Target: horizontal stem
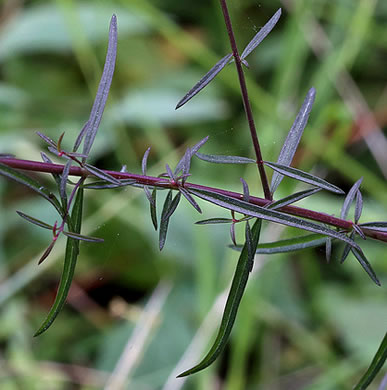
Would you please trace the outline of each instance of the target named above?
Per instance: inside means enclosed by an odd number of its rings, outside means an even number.
[[[324,213],[290,205],[278,209],[282,212],[333,226],[347,231],[352,230],[353,222],[341,219]],[[0,158],[0,163],[4,164],[16,169],[46,173],[62,173],[65,165],[47,163],[34,161],[11,158]],[[134,179],[138,184],[147,185],[165,188],[177,189],[177,185],[172,183],[167,179],[157,177],[147,176],[124,172],[104,170],[105,172],[118,179]],[[219,193],[237,199],[243,199],[244,195],[240,193],[230,191],[191,183],[185,183],[183,187],[194,189],[199,189],[218,192]],[[387,242],[387,232],[373,230],[371,229],[361,228],[365,235],[371,238]],[[250,196],[249,202],[263,207],[272,201],[266,199]],[[89,174],[79,167],[70,167],[70,176],[82,176]]]

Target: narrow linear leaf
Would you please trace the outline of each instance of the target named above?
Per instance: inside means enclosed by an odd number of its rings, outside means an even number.
[[[241,59],[245,59],[265,38],[271,31],[274,27],[278,21],[280,17],[282,12],[280,8],[277,11],[272,17],[260,30],[248,44],[245,48],[241,55]]]
[[[26,186],[32,190],[36,192],[51,203],[59,213],[62,216],[62,209],[60,203],[56,197],[49,190],[44,187],[38,182],[35,180],[12,168],[11,168],[4,164],[0,163],[0,175],[2,175],[17,182]]]
[[[59,193],[62,200],[62,201],[66,201],[67,197],[66,191],[66,187],[69,174],[71,165],[72,165],[72,160],[68,160],[64,167],[63,171],[61,175],[61,180],[59,188]]]
[[[356,200],[355,207],[354,218],[355,224],[358,224],[358,222],[361,216],[363,207],[363,199],[360,190],[357,190],[356,193]]]
[[[253,263],[255,251],[258,243],[261,227],[261,221],[259,218],[254,224],[251,230],[251,235],[247,234],[248,237],[240,255],[227,300],[218,334],[213,345],[208,353],[201,362],[192,368],[182,373],[177,377],[183,377],[201,371],[213,363],[224,349],[226,345],[235,321],[240,302],[242,298]]]
[[[224,224],[233,223],[233,220],[229,218],[210,218],[212,219],[208,219],[195,222],[195,224],[201,225],[214,224]]]
[[[33,224],[43,228],[45,229],[52,230],[53,228],[53,226],[46,223],[40,220],[30,216],[20,211],[16,211],[17,214],[24,219]]]
[[[14,154],[6,153],[0,153],[0,157],[3,158],[15,158],[15,155]]]
[[[172,200],[172,190],[170,190],[167,195],[166,199],[165,199],[161,216],[160,224],[159,237],[159,249],[162,250],[165,244],[167,233],[169,222],[169,220],[173,213],[175,211],[180,200],[181,194],[179,191],[176,196]]]
[[[275,242],[258,244],[256,254],[269,254],[286,253],[304,249],[317,247],[325,244],[326,240],[325,236],[321,234],[311,234],[305,236],[297,237],[290,239],[280,240]],[[242,251],[242,246],[238,245],[239,246],[230,246],[230,248],[238,251]]]
[[[89,164],[85,163],[84,166],[85,169],[90,173],[95,176],[112,184],[119,186],[121,185],[120,181],[109,174],[98,168]]]
[[[79,252],[79,241],[69,237],[67,240],[64,264],[63,270],[56,297],[54,302],[45,321],[34,335],[34,338],[46,331],[52,324],[63,307],[65,303],[71,284],[74,274],[77,259]],[[72,232],[80,234],[82,220],[83,200],[83,188],[78,188],[72,211],[70,220],[67,222],[71,227]]]
[[[249,202],[250,197],[249,188],[247,182],[242,178],[240,178],[240,180],[243,186],[243,197],[244,201]]]
[[[385,363],[387,359],[387,331],[372,361],[369,367],[358,383],[353,390],[365,390],[370,385]]]
[[[104,239],[90,236],[86,236],[72,232],[69,232],[63,231],[63,234],[67,236],[76,240],[99,243],[104,242]]]
[[[210,136],[207,136],[201,140],[191,148],[187,148],[185,153],[178,163],[176,167],[174,172],[175,176],[179,174],[184,168],[185,163],[186,165],[185,159],[187,158],[186,155],[189,154],[189,158],[191,161],[192,156],[208,141],[209,137]]]
[[[292,126],[285,140],[281,150],[278,158],[277,163],[282,165],[289,166],[291,163],[309,118],[310,113],[315,99],[316,92],[314,88],[311,88],[308,92]],[[271,191],[273,195],[284,176],[277,172],[274,172],[271,183]]]
[[[376,275],[370,264],[366,258],[364,254],[360,248],[359,249],[351,247],[351,250],[354,255],[360,264],[374,282],[379,286],[381,286],[381,284]]]
[[[241,164],[256,163],[256,161],[252,159],[244,157],[236,156],[214,155],[203,154],[198,152],[196,152],[196,156],[200,159],[211,163],[228,164]]]
[[[381,231],[387,232],[387,222],[367,222],[369,223],[365,223],[359,224],[359,226],[364,228]]]
[[[280,164],[268,162],[263,163],[268,166],[277,172],[283,175],[315,186],[332,192],[340,194],[344,194],[344,191],[330,183],[316,176],[306,172],[300,170],[295,168]]]
[[[312,195],[322,190],[320,189],[322,188],[313,188],[313,189],[301,191],[276,201],[268,205],[267,208],[270,209],[274,210],[288,205],[296,202]]]
[[[79,134],[74,144],[73,148],[73,152],[77,152],[78,149],[85,136],[89,129],[90,122],[88,119],[84,125]]]
[[[110,22],[108,47],[103,71],[93,106],[90,115],[84,141],[83,154],[88,155],[90,151],[99,127],[102,117],[108,96],[114,72],[116,59],[117,47],[117,24],[116,15],[113,15]]]
[[[176,179],[171,169],[168,164],[166,164],[166,168],[167,174],[171,181],[176,181]]]
[[[101,181],[91,182],[83,185],[82,187],[85,189],[98,189],[96,190],[105,189],[111,189],[123,187],[128,185],[132,185],[136,183],[136,180],[132,179],[123,179],[119,180],[119,185],[117,184],[113,184],[109,182],[105,181]]]
[[[362,230],[358,225],[354,224],[353,223],[352,227],[355,232],[364,240],[366,239],[366,237]]]
[[[331,238],[327,238],[326,241],[326,259],[327,263],[329,263],[331,259],[332,247],[332,240]]]
[[[146,174],[147,168],[147,162],[148,158],[151,148],[150,146],[145,152],[142,160],[142,173],[145,177]]]
[[[344,262],[348,256],[350,252],[351,246],[348,244],[346,244],[343,251],[340,262],[341,264],[344,263]],[[355,234],[353,230],[348,238],[353,239]]]
[[[345,219],[347,218],[350,207],[355,198],[357,191],[358,191],[363,180],[362,176],[351,188],[346,197],[343,204],[341,211],[340,217],[341,219]]]
[[[38,131],[35,133],[41,138],[48,144],[54,148],[56,149],[57,147],[57,143],[55,142],[50,138],[42,133]]]
[[[200,207],[195,200],[189,193],[187,190],[182,187],[179,187],[179,190],[182,194],[187,200],[195,209],[197,211],[200,213],[202,213],[202,211]]]
[[[305,220],[283,213],[258,206],[247,202],[214,192],[202,189],[190,189],[190,193],[212,203],[227,209],[235,211],[239,213],[248,215],[288,226],[295,227],[315,233],[323,234],[340,240],[350,244],[356,248],[359,248],[356,243],[345,235],[321,225]]]
[[[151,219],[154,227],[157,232],[158,225],[157,216],[156,204],[158,203],[156,202],[157,190],[155,187],[152,192],[152,202],[150,202],[150,207]]]
[[[52,240],[50,244],[44,252],[40,258],[38,262],[38,266],[39,265],[48,257],[52,250],[56,242],[56,240]]]
[[[232,242],[236,247],[237,243],[236,240],[235,227],[235,223],[232,223],[230,227],[230,237]]]
[[[224,57],[214,65],[214,67],[210,69],[188,93],[178,102],[175,109],[177,109],[181,107],[185,104],[197,94],[214,79],[219,72],[226,66],[233,55],[232,52]]]

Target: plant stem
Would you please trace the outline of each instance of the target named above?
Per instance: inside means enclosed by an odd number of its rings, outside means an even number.
[[[285,213],[323,223],[348,231],[352,230],[353,222],[341,219],[324,213],[288,205],[277,210]],[[13,158],[0,158],[0,163],[4,164],[16,169],[38,172],[49,173],[63,173],[64,165],[17,159]],[[147,176],[130,173],[104,170],[105,172],[118,179],[134,179],[138,184],[166,188],[175,189],[179,188],[177,184],[172,184],[169,179],[165,179],[158,177]],[[184,187],[188,189],[201,189],[215,192],[237,199],[244,200],[244,195],[240,193],[230,191],[191,183],[185,183]],[[387,232],[379,231],[368,229],[362,227],[362,230],[366,236],[382,241],[387,242]],[[272,202],[270,200],[251,196],[248,202],[262,207]],[[79,167],[71,167],[69,175],[74,176],[83,176],[87,175],[83,169]]]
[[[264,167],[262,155],[254,120],[250,103],[241,60],[238,50],[227,6],[226,0],[220,0],[221,5],[227,30],[237,70],[243,103],[248,123],[253,144],[256,156],[256,160],[259,173],[264,193],[265,199],[272,200],[272,196],[268,182],[267,176]]]

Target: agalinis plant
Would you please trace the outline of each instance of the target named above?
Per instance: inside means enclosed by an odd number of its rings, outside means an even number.
[[[318,177],[290,166],[308,120],[315,97],[314,87],[309,90],[284,143],[276,163],[264,161],[250,105],[243,67],[248,67],[247,57],[273,29],[282,14],[280,9],[253,38],[240,55],[239,53],[225,0],[220,1],[232,51],[220,60],[177,104],[177,109],[184,105],[213,80],[220,71],[231,63],[235,63],[238,75],[242,98],[256,159],[246,157],[202,154],[198,151],[208,140],[208,136],[187,149],[174,170],[166,164],[166,171],[157,177],[147,176],[147,161],[150,149],[146,150],[142,162],[142,174],[103,170],[91,165],[87,161],[100,124],[114,72],[117,46],[117,24],[115,14],[111,19],[107,54],[103,73],[89,118],[75,142],[72,151],[65,151],[61,145],[64,133],[55,141],[41,133],[37,133],[47,144],[50,152],[66,161],[64,165],[54,164],[45,153],[41,153],[43,162],[21,160],[8,155],[0,155],[0,174],[27,186],[51,203],[58,213],[59,221],[52,225],[18,211],[19,215],[27,221],[52,232],[52,240],[41,257],[39,263],[46,259],[60,236],[65,234],[67,241],[62,275],[54,303],[47,317],[35,334],[39,335],[48,329],[63,307],[74,275],[74,271],[79,252],[79,241],[99,242],[103,239],[81,235],[84,190],[112,189],[130,186],[142,188],[149,202],[152,223],[159,234],[159,249],[163,250],[166,240],[169,222],[183,196],[200,214],[201,210],[195,198],[204,200],[231,211],[231,218],[213,218],[202,220],[196,224],[230,224],[231,247],[240,253],[218,334],[209,352],[199,364],[179,375],[185,376],[198,372],[213,363],[224,349],[230,335],[255,257],[259,253],[272,254],[325,245],[327,262],[331,258],[332,240],[343,241],[345,245],[341,258],[343,263],[351,252],[375,284],[381,284],[356,240],[359,235],[363,240],[367,237],[387,242],[387,222],[373,222],[359,223],[363,206],[362,196],[360,190],[362,179],[358,180],[346,195],[339,218],[291,205],[322,190],[345,194],[340,188]],[[188,183],[193,156],[210,163],[225,164],[256,164],[265,198],[251,196],[247,182],[241,178],[243,192],[239,193]],[[302,229],[310,233],[296,238],[267,243],[259,243],[262,220]],[[354,389],[365,389],[379,371],[387,357],[387,334],[369,369]],[[284,176],[309,184],[313,188],[292,194],[280,200],[273,200],[273,196]],[[52,192],[33,179],[20,172],[20,170],[51,173],[55,181],[58,194]],[[242,245],[237,244],[235,236],[235,226],[238,222],[245,225],[245,239]],[[159,220],[157,213],[157,191],[168,189]],[[353,221],[347,219],[351,203],[356,203]],[[270,186],[266,173],[266,167],[274,170]],[[76,182],[70,181],[69,176],[80,177]],[[77,152],[82,143],[83,147],[82,153]]]

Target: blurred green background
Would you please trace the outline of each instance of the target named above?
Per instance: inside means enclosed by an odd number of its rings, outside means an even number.
[[[387,321],[386,299],[387,269],[386,246],[370,240],[361,244],[384,287],[377,288],[352,256],[342,265],[338,264],[343,246],[334,243],[332,263],[326,265],[324,249],[308,250],[291,255],[257,256],[255,272],[249,283],[227,350],[210,369],[187,379],[175,379],[175,375],[196,363],[208,349],[219,323],[226,290],[239,255],[225,248],[230,240],[227,226],[194,226],[200,217],[184,200],[171,221],[166,248],[159,254],[157,235],[152,229],[147,202],[142,192],[133,188],[117,191],[88,192],[83,232],[105,238],[104,244],[82,244],[76,274],[67,304],[50,330],[38,338],[32,337],[48,311],[54,297],[63,262],[64,240],[59,242],[49,259],[38,268],[37,260],[50,241],[50,233],[29,225],[15,214],[16,209],[53,223],[56,215],[42,200],[21,186],[1,178],[0,183],[0,389],[26,389],[175,389],[350,390],[366,369],[385,332]],[[150,146],[149,174],[161,174],[166,163],[174,166],[186,148],[207,135],[211,137],[203,152],[252,156],[252,148],[242,106],[234,66],[227,67],[214,82],[179,111],[173,111],[178,100],[230,49],[218,1],[140,0],[103,1],[39,0],[1,0],[0,5],[0,153],[13,153],[19,158],[40,160],[40,151],[47,148],[35,134],[39,130],[56,140],[65,130],[64,145],[71,145],[88,116],[101,73],[106,49],[109,20],[113,12],[117,14],[119,34],[117,66],[105,114],[93,150],[93,163],[101,168],[119,170],[124,163],[130,172],[140,173],[142,153]],[[318,93],[309,124],[294,161],[296,166],[324,177],[348,191],[354,181],[363,176],[364,211],[361,221],[387,220],[387,195],[386,131],[387,116],[387,2],[380,0],[292,0],[275,1],[229,0],[229,8],[241,50],[280,6],[284,12],[276,28],[249,58],[248,87],[265,159],[274,161],[308,88],[314,86]],[[254,196],[262,194],[255,167],[212,166],[196,159],[192,165],[192,182],[241,191],[240,176],[246,179]],[[300,204],[338,216],[344,198],[324,193]],[[294,235],[298,232],[265,223],[264,242]],[[283,180],[276,197],[287,195],[298,188],[292,180]],[[228,216],[227,212],[202,203],[205,217]],[[48,175],[33,175],[49,186],[51,181]],[[370,388],[377,389],[382,373]]]

